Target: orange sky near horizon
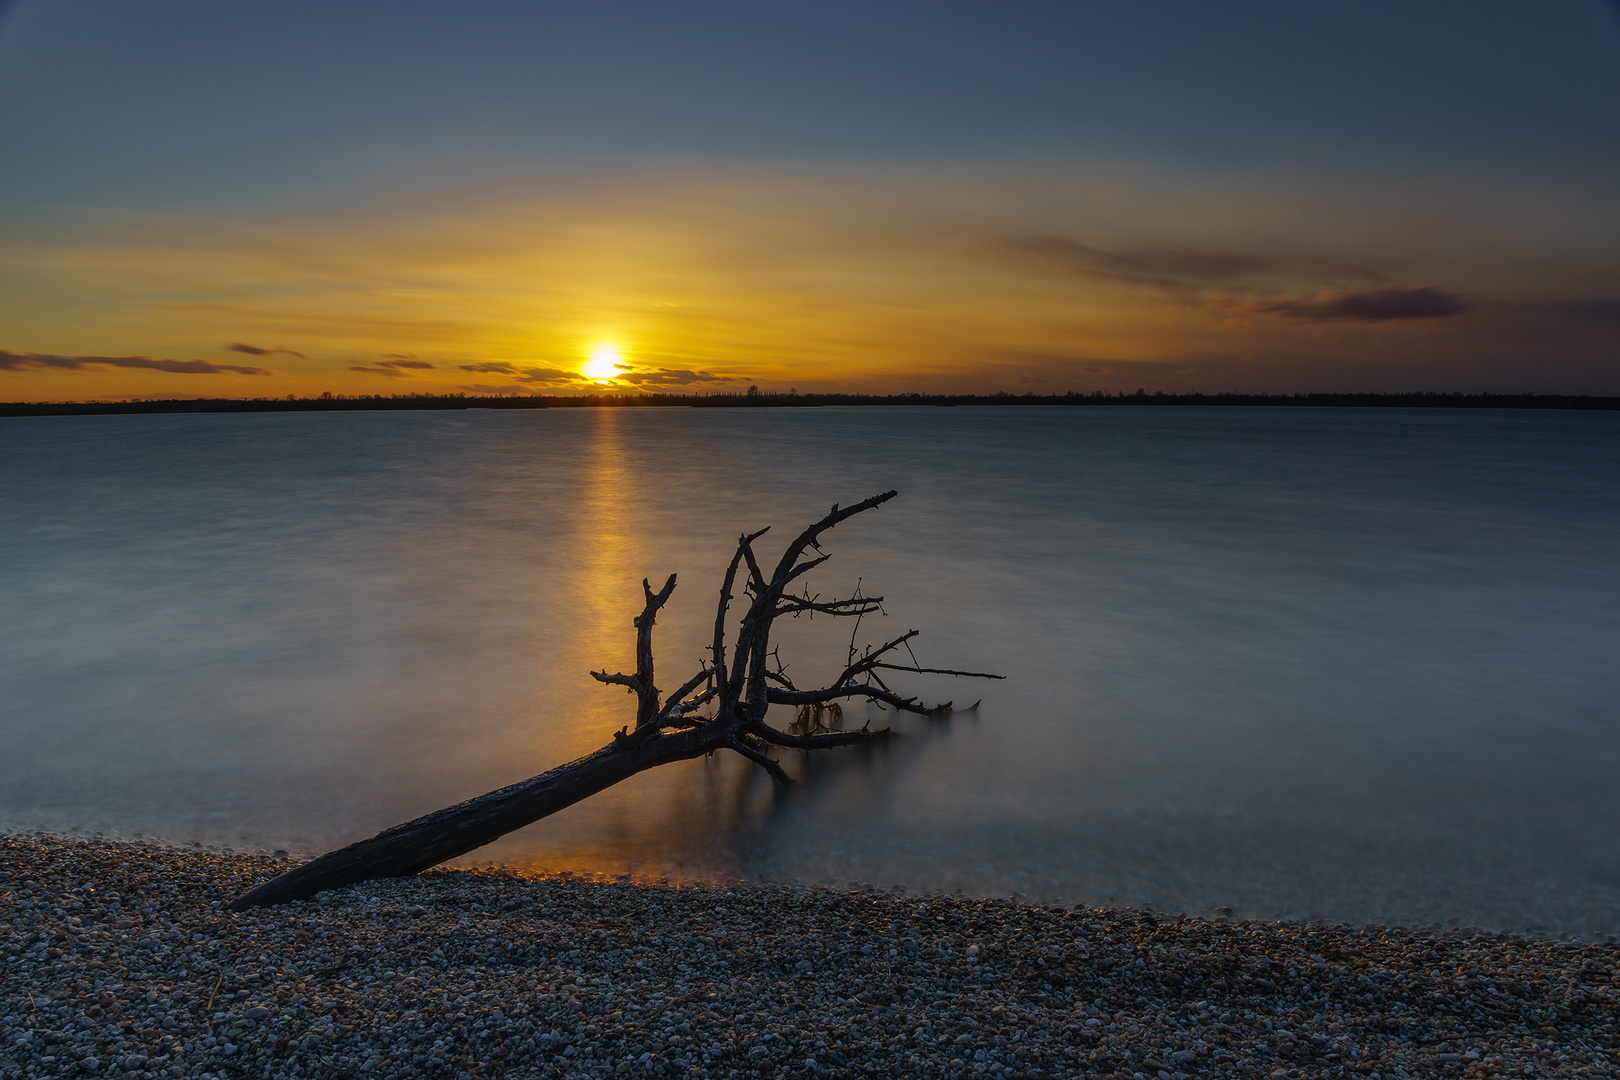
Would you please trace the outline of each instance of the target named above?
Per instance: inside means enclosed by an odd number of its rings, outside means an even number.
[[[1598,241],[1583,240],[1575,221],[1593,209],[1576,193],[1347,189],[1299,177],[1227,183],[1075,171],[936,176],[921,170],[838,173],[674,172],[602,177],[542,177],[496,189],[402,193],[389,201],[271,217],[80,211],[0,224],[0,399],[17,401],[396,393],[578,393],[598,389],[703,392],[743,389],[876,392],[1230,391],[1453,390],[1615,392],[1616,269]],[[585,372],[604,349],[622,357],[617,378],[602,383]]]

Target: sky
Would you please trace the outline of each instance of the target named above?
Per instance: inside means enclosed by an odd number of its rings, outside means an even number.
[[[364,3],[0,0],[0,401],[398,393],[583,393],[601,390],[865,392],[1410,391],[1620,393],[1620,5],[1602,0],[1430,2],[828,2]]]

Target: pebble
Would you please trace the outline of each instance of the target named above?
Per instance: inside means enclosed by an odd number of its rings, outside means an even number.
[[[338,890],[298,904],[232,915],[221,904],[286,867],[284,859],[124,842],[0,835],[0,1078],[101,1075],[127,1080],[350,1077],[945,1077],[1118,1077],[1142,1080],[1235,1077],[1457,1078],[1615,1076],[1620,948],[1495,934],[1192,918],[1141,911],[1045,907],[1005,901],[772,885],[660,886],[484,871],[443,871]]]

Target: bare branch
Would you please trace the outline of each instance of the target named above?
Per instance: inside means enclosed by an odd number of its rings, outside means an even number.
[[[822,602],[809,597],[789,597],[780,602],[773,613],[778,616],[786,614],[796,615],[804,611],[825,613],[837,617],[858,616],[871,613],[880,609],[882,598],[865,598],[859,597],[840,600]]]
[[[864,697],[885,703],[898,710],[924,715],[934,715],[938,710],[919,705],[915,697],[903,697],[885,688],[867,683],[810,691],[789,691],[772,689],[768,691],[768,703],[773,704],[796,705],[816,704],[846,698]]]
[[[864,728],[851,731],[842,731],[805,735],[795,735],[762,723],[750,725],[753,732],[772,743],[780,746],[808,750],[853,745],[894,737],[896,733],[891,729],[886,727],[875,731]]]
[[[675,716],[679,716],[701,706],[701,702],[713,696],[713,687],[695,702],[685,702],[684,699],[701,684],[712,679],[716,672],[711,668],[705,668],[690,679],[669,697],[660,714],[660,720]]]
[[[1000,674],[921,667],[912,667],[882,663],[877,663],[870,666],[875,668],[925,674],[936,674],[960,677],[981,678],[1003,680],[1008,677]]]
[[[645,602],[643,612],[632,621],[636,629],[636,652],[637,666],[636,683],[630,684],[638,696],[636,726],[640,727],[652,722],[659,712],[659,694],[654,681],[654,665],[652,647],[652,633],[657,613],[668,600],[676,585],[676,574],[671,574],[659,592],[653,592],[647,579],[642,580]]]
[[[768,527],[740,537],[738,547],[731,560],[723,580],[716,616],[712,648],[713,669],[719,673],[719,678],[723,679],[726,666],[725,647],[725,618],[731,601],[736,572],[748,545],[768,531]]]
[[[780,644],[772,648],[767,658],[768,662],[765,673],[766,678],[788,689],[797,689],[787,675],[787,666],[782,660],[780,654]],[[774,668],[770,667],[768,663],[774,663]]]
[[[608,674],[604,671],[600,672],[590,672],[591,677],[604,684],[627,686],[633,692],[638,692],[642,689],[638,677],[621,673]]]
[[[826,562],[833,556],[826,554],[794,567],[783,581],[784,585],[790,583]]]
[[[851,631],[846,663],[853,665],[857,651],[856,642],[859,631],[864,619],[865,611],[858,614]],[[856,597],[860,595],[861,582],[858,578],[855,590]]]
[[[874,650],[870,649],[859,659],[852,662],[832,685],[836,687],[845,683],[859,674],[870,673],[882,656],[899,647],[918,635],[920,631],[913,629]]]
[[[705,717],[695,717],[684,715],[670,719],[661,724],[661,728],[667,730],[682,730],[703,727],[712,722]]]
[[[675,586],[676,575],[672,574],[661,591],[656,594],[652,592],[648,578],[643,579],[643,587],[646,607],[654,611],[660,609],[668,599]]]
[[[703,707],[709,701],[715,698],[720,692],[717,685],[713,685],[689,701],[678,703],[679,715],[684,716]]]
[[[793,780],[782,768],[780,764],[762,752],[751,747],[741,738],[731,738],[726,745],[730,748],[767,771],[775,781],[784,786],[792,786]]]
[[[758,667],[756,640],[762,625],[768,632],[769,615],[758,610],[762,599],[756,595],[754,603],[740,624],[734,646],[730,674],[726,681],[725,698],[735,704],[742,696],[751,661]]]
[[[754,601],[739,628],[724,698],[735,706],[745,695],[749,706],[762,715],[767,703],[765,669],[772,623],[779,613],[775,609],[776,602],[782,595],[806,547],[815,546],[821,533],[852,516],[882,504],[895,496],[896,492],[890,491],[844,509],[835,505],[827,515],[804,531],[785,551],[767,585],[762,588],[756,583]],[[751,565],[758,582],[764,579]],[[752,560],[752,553],[749,549],[744,555]]]
[[[766,581],[752,550],[751,542],[745,540],[741,546],[743,554],[749,569],[756,597],[761,594],[770,586]]]
[[[890,490],[843,509],[835,504],[828,514],[802,532],[786,549],[771,580],[785,582],[789,574],[807,547],[819,547],[817,543],[821,534],[849,518],[887,502],[898,495],[897,490]]]

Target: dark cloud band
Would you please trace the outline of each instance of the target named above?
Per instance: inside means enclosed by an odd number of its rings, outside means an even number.
[[[660,369],[652,371],[623,371],[615,379],[639,386],[664,386],[689,385],[703,383],[719,383],[741,381],[733,377],[716,375],[708,372],[679,369]]]
[[[470,364],[457,365],[459,369],[471,373],[504,375],[526,383],[537,385],[562,384],[589,381],[578,373],[550,367],[522,367],[505,361],[487,361]]]
[[[270,370],[254,367],[216,363],[200,360],[180,360],[160,359],[142,356],[109,357],[95,356],[71,356],[31,353],[19,353],[0,350],[0,370],[17,371],[40,370],[81,370],[112,367],[117,368],[146,369],[181,374],[213,374],[232,373],[246,375],[271,375]]]
[[[1320,284],[1380,281],[1383,276],[1368,267],[1316,258],[1296,256],[1275,256],[1222,249],[1180,246],[1105,247],[1061,236],[1033,234],[1000,238],[996,244],[1002,250],[1041,264],[1053,270],[1083,279],[1172,290],[1184,290],[1276,278],[1302,279]]]
[[[575,385],[597,381],[578,373],[554,368],[526,368],[503,361],[488,361],[471,364],[458,365],[459,369],[470,373],[505,375],[535,388],[551,385]],[[639,387],[666,386],[680,386],[707,383],[715,384],[739,381],[735,378],[706,372],[681,369],[630,370],[621,364],[613,380]]]
[[[283,347],[261,347],[239,342],[223,346],[228,350],[255,356],[264,356],[280,354],[285,354],[304,359],[305,354]]]
[[[348,370],[356,372],[380,375],[391,378],[399,378],[408,377],[414,371],[435,369],[435,364],[417,359],[414,354],[383,354],[384,358],[375,367],[361,366],[352,366]]]
[[[1352,293],[1336,292],[1324,293],[1312,298],[1248,303],[1236,306],[1245,313],[1320,322],[1339,321],[1381,322],[1389,321],[1445,318],[1461,314],[1474,306],[1457,295],[1432,287],[1418,288],[1392,288]]]

